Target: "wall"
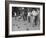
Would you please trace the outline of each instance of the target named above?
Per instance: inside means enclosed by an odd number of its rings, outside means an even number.
[[[5,0],[0,0],[0,38],[5,38]],[[32,2],[45,2],[46,0],[12,0],[12,1],[30,1],[31,2],[32,1]],[[18,38],[46,38],[46,33],[45,33],[45,36],[18,37]],[[6,0],[6,1],[9,1],[9,0]],[[45,31],[46,32],[46,30]],[[11,0],[10,0],[11,1]],[[46,14],[46,13],[45,13]],[[46,16],[46,15],[45,16]],[[45,19],[46,19],[46,18]],[[45,20],[46,21],[46,20]],[[45,27],[46,27],[46,26]],[[46,28],[45,28],[46,29]],[[12,37],[13,38],[13,37]],[[14,37],[15,38],[15,37]]]

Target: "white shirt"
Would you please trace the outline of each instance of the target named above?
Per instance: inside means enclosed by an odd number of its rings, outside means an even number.
[[[28,16],[30,16],[30,13],[32,12],[28,12]]]
[[[38,12],[36,11],[32,11],[33,16],[37,16],[38,14]]]
[[[16,17],[16,12],[15,15]]]

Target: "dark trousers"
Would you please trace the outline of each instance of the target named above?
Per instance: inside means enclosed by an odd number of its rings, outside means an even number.
[[[34,23],[35,21],[35,25],[37,25],[37,22],[38,16],[39,15],[35,16]]]
[[[23,17],[24,22],[25,21],[27,20],[27,16],[25,14]]]
[[[30,24],[30,16],[28,16],[28,21]]]

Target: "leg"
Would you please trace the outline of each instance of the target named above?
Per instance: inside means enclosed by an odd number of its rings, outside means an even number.
[[[25,16],[25,20],[27,20],[27,16]]]
[[[37,16],[35,16],[35,22],[34,20],[36,26],[37,24]]]
[[[28,16],[28,21],[30,24],[30,16]]]
[[[25,22],[25,16],[24,14],[23,19]]]
[[[15,15],[15,19],[16,21],[16,17]]]

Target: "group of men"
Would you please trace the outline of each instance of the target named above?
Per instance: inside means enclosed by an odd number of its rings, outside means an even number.
[[[19,14],[21,15],[17,17],[21,18],[22,16],[24,21],[28,21],[30,24],[31,20],[30,22],[31,18],[32,15],[33,19],[32,17],[33,23],[35,23],[36,26],[37,24],[38,19],[40,11],[39,9],[36,10],[34,9],[31,11],[25,12],[27,11],[23,12],[21,13],[23,14]],[[15,15],[16,17],[16,12]]]
[[[33,17],[32,21],[33,19],[33,24],[34,22],[36,26],[39,19],[40,10],[36,9],[38,10],[34,10],[33,8],[32,12],[28,12],[28,16],[27,14],[29,23],[30,23],[31,16],[30,18],[31,15]]]

